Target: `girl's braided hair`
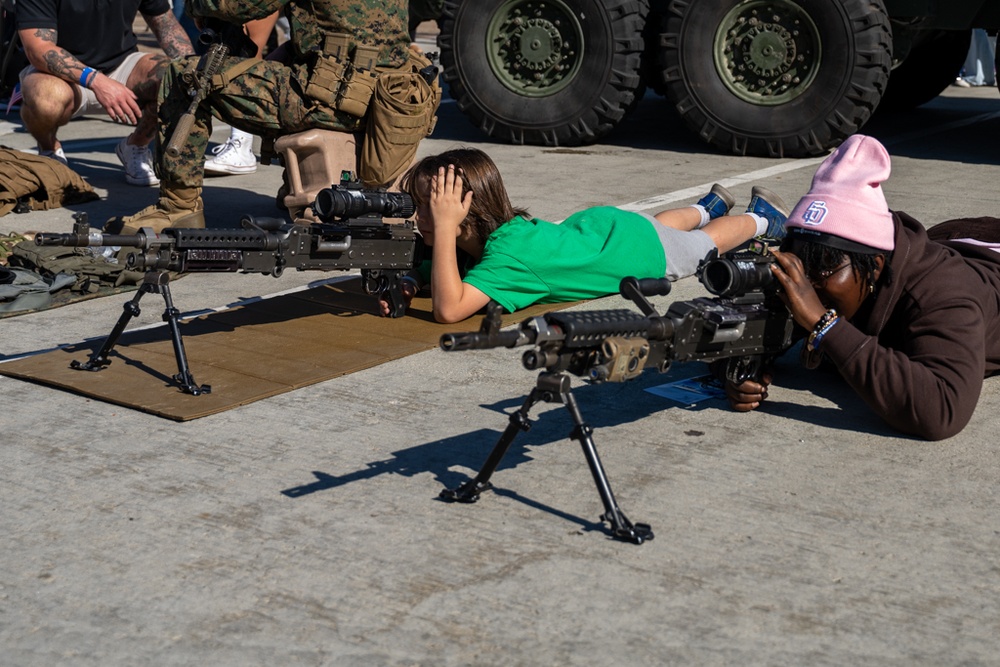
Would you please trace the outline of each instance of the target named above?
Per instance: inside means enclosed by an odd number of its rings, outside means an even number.
[[[853,272],[861,281],[863,286],[870,286],[874,287],[877,281],[875,276],[878,266],[875,260],[876,256],[883,253],[870,253],[846,251],[818,242],[800,240],[795,241],[794,253],[801,261],[806,275],[815,276],[822,272],[835,269],[843,263],[845,257],[848,258]],[[891,281],[891,270],[887,261],[879,278],[887,285]],[[791,239],[786,239],[781,250],[788,251],[792,250]]]

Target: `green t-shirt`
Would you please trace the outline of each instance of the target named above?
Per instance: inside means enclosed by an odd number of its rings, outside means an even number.
[[[560,224],[517,217],[501,226],[487,239],[482,259],[465,274],[464,281],[498,302],[510,313],[535,303],[553,303],[600,297],[618,292],[623,277],[662,278],[667,273],[664,250],[652,222],[644,216],[612,207],[595,207],[575,213]]]

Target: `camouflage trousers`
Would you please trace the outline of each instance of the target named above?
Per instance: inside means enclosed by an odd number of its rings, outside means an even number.
[[[181,117],[188,109],[191,102],[190,90],[182,75],[187,71],[194,71],[199,61],[197,56],[171,62],[163,79],[159,92],[157,154],[156,171],[161,181],[161,191],[185,188],[201,188],[204,175],[204,159],[212,129],[213,116],[237,128],[262,137],[274,138],[311,129],[322,129],[353,132],[363,128],[363,120],[311,100],[302,93],[307,72],[306,65],[289,66],[276,61],[257,60],[230,81],[225,76],[198,107],[190,135],[177,156],[171,157],[164,149]],[[229,58],[225,64],[225,70],[243,62],[240,58]]]

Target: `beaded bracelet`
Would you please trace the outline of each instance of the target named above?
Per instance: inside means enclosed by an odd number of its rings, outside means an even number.
[[[817,349],[822,339],[835,324],[840,319],[835,309],[830,309],[824,313],[813,329],[808,338],[807,343],[807,350],[812,351]]]

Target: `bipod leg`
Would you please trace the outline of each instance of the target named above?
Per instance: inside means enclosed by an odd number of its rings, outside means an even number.
[[[531,391],[520,408],[509,415],[509,423],[476,476],[453,489],[443,489],[438,496],[444,500],[468,503],[477,502],[481,493],[493,488],[489,480],[508,450],[519,431],[528,431],[531,426],[529,411],[538,401],[546,400],[547,390],[542,387],[542,378],[552,374],[542,372],[535,387]]]
[[[139,302],[146,293],[157,293],[163,297],[165,304],[163,319],[168,324],[179,372],[171,378],[187,393],[198,395],[212,391],[209,385],[197,385],[189,369],[178,322],[179,313],[173,305],[169,285],[169,275],[165,272],[156,272],[150,271],[145,274],[143,281],[134,297],[124,304],[122,314],[100,349],[85,362],[71,361],[71,367],[80,370],[98,371],[111,364],[110,354],[131,319],[141,313]]]
[[[649,524],[640,523],[632,524],[618,506],[596,449],[592,436],[593,429],[583,421],[578,405],[571,390],[568,376],[564,376],[565,380],[564,386],[560,390],[561,399],[573,419],[574,427],[570,437],[580,442],[605,509],[601,519],[610,522],[613,536],[619,539],[640,544],[655,537]]]
[[[211,392],[211,385],[198,385],[195,381],[188,365],[184,345],[179,326],[179,311],[174,307],[169,286],[169,275],[164,272],[158,272],[157,284],[153,290],[161,294],[165,303],[165,308],[162,318],[168,324],[178,368],[178,373],[172,377],[181,387],[184,392],[194,395],[206,394]]]
[[[154,281],[150,279],[151,274],[147,273],[135,296],[123,305],[123,312],[110,333],[104,341],[100,349],[91,355],[87,362],[81,362],[75,360],[71,361],[71,368],[79,370],[98,371],[111,364],[110,354],[131,319],[141,313],[139,303],[144,294],[157,291]]]

